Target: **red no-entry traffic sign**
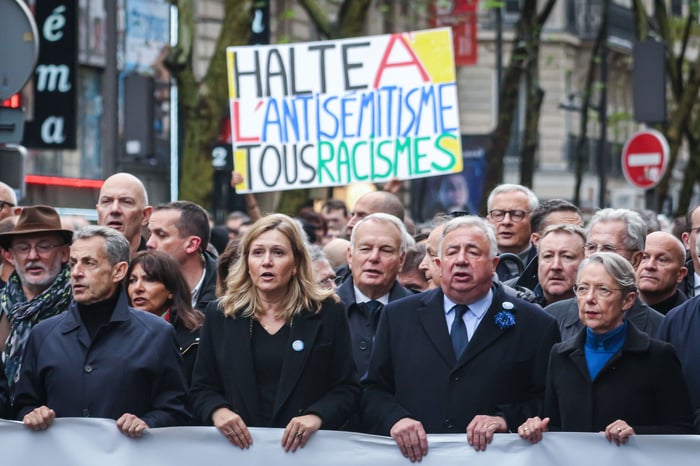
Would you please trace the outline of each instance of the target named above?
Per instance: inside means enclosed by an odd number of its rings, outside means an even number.
[[[622,171],[628,182],[637,187],[644,189],[650,189],[657,185],[665,173],[667,166],[669,154],[669,147],[666,138],[659,132],[655,130],[646,130],[635,133],[626,143],[622,153]]]

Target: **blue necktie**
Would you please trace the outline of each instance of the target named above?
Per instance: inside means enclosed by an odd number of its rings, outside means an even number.
[[[377,300],[371,300],[366,302],[373,328],[374,332],[376,330],[379,320],[380,310],[382,307],[382,303]]]
[[[466,305],[455,305],[454,310],[455,313],[453,322],[451,327],[450,334],[452,344],[456,359],[459,359],[467,345],[468,341],[467,329],[463,319],[463,315],[470,310]]]

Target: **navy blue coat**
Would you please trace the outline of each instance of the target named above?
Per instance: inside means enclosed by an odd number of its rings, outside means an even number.
[[[661,340],[671,343],[677,353],[689,389],[693,407],[700,414],[700,296],[696,296],[670,311],[664,318],[662,323],[657,332],[656,336]]]
[[[127,412],[142,419],[150,428],[183,425],[188,425],[190,418],[186,409],[187,389],[173,327],[157,316],[128,307],[126,294],[122,291],[108,324],[100,329],[92,341],[81,319],[76,303],[72,303],[68,311],[37,324],[30,334],[15,394],[14,406],[19,420],[35,408],[45,405],[54,410],[57,417],[92,417],[117,419]]]
[[[503,416],[512,432],[527,418],[542,413],[546,370],[550,349],[560,339],[556,321],[538,306],[505,294],[501,286],[493,286],[493,301],[459,360],[455,359],[443,308],[443,293],[440,288],[389,303],[381,317],[367,376],[363,381],[363,412],[367,431],[386,436],[398,420],[407,417],[420,421],[427,433],[464,433],[469,422],[478,414]],[[496,315],[505,309],[514,316],[514,325],[501,328],[496,321]]]

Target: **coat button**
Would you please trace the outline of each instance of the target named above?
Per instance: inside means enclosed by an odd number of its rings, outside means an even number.
[[[89,409],[83,409],[82,412],[83,417],[88,417],[90,416],[90,412]]]
[[[365,340],[361,340],[359,343],[359,348],[364,351],[365,350],[368,348],[368,344]]]
[[[93,370],[92,366],[88,364],[84,366],[84,372],[87,373],[91,373]]]
[[[450,419],[445,419],[444,422],[446,428],[448,429],[452,429],[453,427],[452,420]]]

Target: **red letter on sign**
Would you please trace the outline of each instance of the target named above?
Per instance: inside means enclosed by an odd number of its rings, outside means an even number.
[[[232,120],[234,128],[234,142],[238,143],[243,142],[260,142],[260,137],[250,136],[252,137],[245,137],[241,136],[240,131],[240,107],[239,109],[240,101],[233,101],[233,116]]]
[[[377,89],[381,80],[384,69],[394,67],[402,67],[415,66],[420,74],[423,81],[428,83],[429,77],[422,64],[406,40],[403,34],[392,34],[381,61],[373,86],[373,88]],[[392,63],[387,62],[397,41],[403,46],[410,56],[410,60],[406,61],[400,61]]]

